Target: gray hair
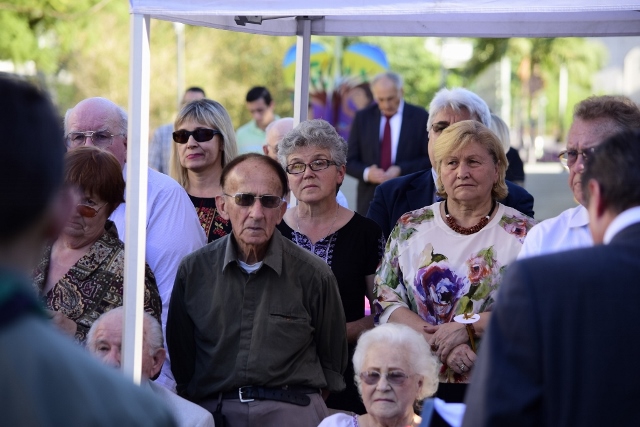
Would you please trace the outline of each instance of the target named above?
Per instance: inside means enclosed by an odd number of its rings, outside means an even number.
[[[219,102],[205,98],[188,103],[182,107],[174,123],[174,130],[179,128],[186,121],[191,120],[218,130],[222,133],[223,149],[222,168],[238,155],[235,133],[231,119],[226,109]],[[177,143],[172,143],[170,159],[170,176],[186,188],[188,184],[188,178],[187,169],[181,165],[177,149]]]
[[[491,127],[491,115],[490,110],[485,101],[476,94],[464,88],[455,88],[451,89],[443,88],[437,92],[430,104],[429,109],[429,116],[427,124],[427,130],[431,129],[434,117],[441,111],[448,108],[458,112],[462,109],[466,109],[474,120],[478,121],[488,127]]]
[[[422,335],[406,325],[395,323],[386,323],[363,333],[358,340],[357,346],[353,358],[355,381],[361,395],[362,387],[360,376],[364,361],[372,345],[377,344],[383,344],[388,348],[388,352],[394,354],[402,354],[408,357],[410,368],[414,373],[423,377],[423,385],[415,400],[422,400],[427,397],[435,394],[439,383],[438,373],[440,368],[440,363],[437,358],[431,351],[430,347]]]
[[[149,355],[153,356],[157,349],[163,348],[164,344],[163,337],[162,328],[160,324],[153,316],[146,312],[143,312],[143,341],[148,347]],[[120,306],[108,311],[99,316],[93,323],[87,334],[86,344],[86,348],[93,353],[95,349],[95,336],[96,332],[104,320],[114,316],[119,316],[124,323],[124,308]]]
[[[490,128],[498,137],[500,141],[506,154],[508,152],[511,146],[510,135],[510,131],[506,123],[498,116],[492,113],[491,116],[491,123]]]
[[[126,110],[106,98],[98,97],[88,98],[80,102],[74,107],[66,111],[64,119],[64,133],[66,136],[69,132],[68,127],[68,121],[69,117],[75,108],[82,103],[86,101],[91,101],[92,103],[96,103],[107,112],[111,115],[110,120],[112,121],[112,125],[115,127],[114,132],[120,133],[126,136],[128,133],[128,116]]]
[[[381,73],[374,76],[371,81],[371,87],[375,86],[379,81],[383,79],[387,79],[391,81],[395,86],[397,90],[403,89],[403,80],[401,76],[394,72],[389,71]]]
[[[286,134],[278,146],[278,160],[285,169],[287,165],[287,158],[299,148],[312,147],[329,150],[331,158],[339,166],[345,165],[347,156],[347,142],[337,132],[334,127],[324,120],[320,119],[315,119],[302,122],[292,130]]]

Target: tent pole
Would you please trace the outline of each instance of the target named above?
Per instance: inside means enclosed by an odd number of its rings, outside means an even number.
[[[311,31],[311,21],[309,17],[297,17],[297,34],[296,57],[295,83],[294,102],[294,127],[302,121],[307,120],[308,116],[309,94],[309,77],[310,55]]]
[[[149,36],[150,15],[132,14],[130,22],[131,40],[130,51],[129,106],[127,152],[127,172],[125,228],[124,304],[124,314],[122,360],[122,368],[126,376],[132,379],[138,385],[141,380],[141,370],[143,327],[144,281],[145,271],[146,227],[148,164],[149,94],[150,55]]]

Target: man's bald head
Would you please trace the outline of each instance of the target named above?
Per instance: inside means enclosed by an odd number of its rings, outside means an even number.
[[[269,124],[266,129],[266,143],[263,147],[263,153],[277,161],[277,146],[278,144],[288,132],[292,130],[294,126],[294,119],[289,117],[276,120]]]

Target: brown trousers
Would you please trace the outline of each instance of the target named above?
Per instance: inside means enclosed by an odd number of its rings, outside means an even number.
[[[226,417],[227,427],[284,427],[288,426],[303,427],[317,427],[320,422],[329,415],[327,408],[320,394],[308,394],[312,402],[307,406],[300,406],[284,402],[265,400],[261,401],[257,400],[251,402],[243,403],[236,399],[222,399],[222,414]],[[212,399],[198,403],[212,413],[216,410],[218,399]]]

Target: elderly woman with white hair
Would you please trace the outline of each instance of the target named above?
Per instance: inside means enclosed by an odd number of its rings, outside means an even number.
[[[367,412],[363,415],[335,414],[323,420],[319,427],[395,427],[418,426],[422,420],[414,411],[414,404],[434,394],[438,386],[438,376],[439,362],[431,352],[429,346],[420,334],[407,326],[398,324],[386,324],[363,333],[358,342],[353,359],[356,382]]]
[[[339,205],[336,199],[336,194],[344,179],[346,168],[347,143],[329,123],[323,120],[312,120],[303,122],[286,134],[278,146],[278,159],[288,174],[290,187],[298,201],[298,205],[288,210],[278,228],[284,236],[323,259],[330,267],[336,277],[347,323],[346,326],[351,355],[353,346],[362,332],[373,327],[373,318],[365,315],[365,297],[373,301],[373,279],[384,248],[384,241],[380,227],[375,222]],[[347,388],[341,393],[329,396],[327,407],[360,413],[365,412],[352,379],[351,364],[345,372]]]

